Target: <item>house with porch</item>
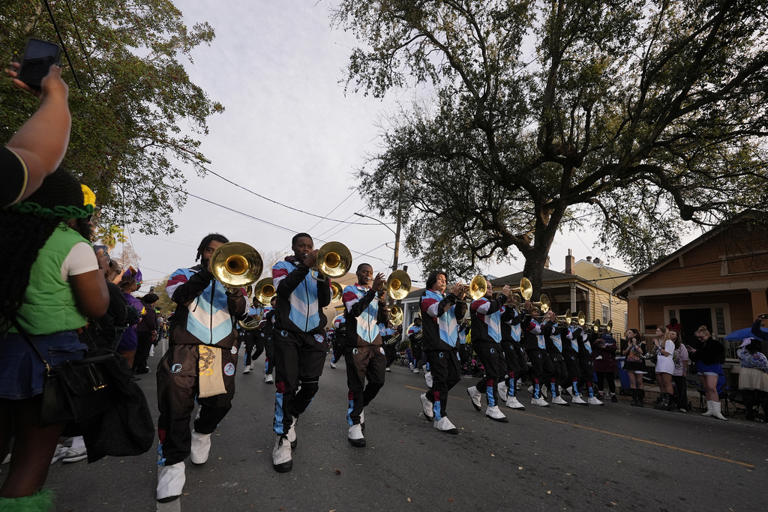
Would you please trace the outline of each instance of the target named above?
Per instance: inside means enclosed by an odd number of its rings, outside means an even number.
[[[674,318],[682,325],[682,339],[689,343],[699,325],[707,325],[716,337],[722,338],[733,330],[750,326],[758,314],[768,313],[768,225],[755,212],[747,212],[728,222],[716,227],[662,259],[654,265],[613,289],[618,296],[626,299],[628,304],[628,324],[650,338],[658,326],[665,326]],[[728,358],[735,358],[736,343],[726,347]]]

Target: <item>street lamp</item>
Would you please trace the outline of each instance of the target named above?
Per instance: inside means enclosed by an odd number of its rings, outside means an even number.
[[[353,213],[357,216],[367,218],[375,221],[382,225],[391,231],[395,236],[395,244],[393,261],[392,270],[397,270],[398,265],[399,249],[400,241],[399,243],[401,225],[399,215],[397,221],[397,231],[394,230],[388,225],[379,219],[359,212]]]

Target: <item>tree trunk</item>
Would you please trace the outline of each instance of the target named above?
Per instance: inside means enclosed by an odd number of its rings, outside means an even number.
[[[543,272],[548,252],[548,246],[547,250],[543,251],[538,248],[526,255],[526,259],[523,271],[524,276],[528,278],[531,282],[533,287],[533,295],[531,300],[538,301],[542,290]]]

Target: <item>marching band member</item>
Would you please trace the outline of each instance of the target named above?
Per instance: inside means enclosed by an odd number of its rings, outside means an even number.
[[[572,398],[571,403],[582,405],[588,405],[587,402],[583,399],[579,390],[579,383],[581,372],[579,362],[579,342],[576,335],[579,326],[573,319],[567,328],[566,334],[567,342],[564,346],[564,355],[567,372],[568,383],[564,383],[564,387],[570,384]]]
[[[185,459],[189,454],[194,465],[207,462],[211,445],[211,434],[230,409],[234,391],[234,378],[237,359],[237,334],[234,328],[237,319],[245,316],[246,302],[241,290],[230,291],[211,274],[210,259],[216,249],[229,241],[221,234],[210,234],[201,241],[195,258],[202,263],[193,267],[176,270],[168,279],[166,292],[177,305],[171,325],[169,349],[159,363],[157,373],[157,392],[160,415],[158,420],[159,454],[159,465],[156,497],[159,502],[173,501],[181,495],[185,480]],[[194,422],[194,431],[190,432],[190,420],[196,399],[200,406],[199,414]]]
[[[554,371],[552,363],[546,349],[546,340],[542,328],[542,324],[538,317],[540,312],[537,308],[533,307],[530,302],[526,302],[527,309],[531,312],[530,316],[526,316],[523,324],[525,328],[525,340],[526,352],[531,363],[532,395],[531,404],[544,407],[550,405],[541,395],[542,390],[541,386],[543,382],[550,378]]]
[[[458,329],[457,318],[463,318],[466,312],[466,305],[463,301],[465,293],[462,285],[456,284],[448,295],[443,295],[447,285],[447,274],[441,271],[433,271],[428,276],[425,291],[420,300],[423,329],[423,348],[433,372],[433,385],[420,398],[423,411],[426,418],[433,421],[433,426],[439,431],[451,434],[458,434],[458,430],[446,415],[448,391],[460,381],[461,377],[457,346],[458,340]]]
[[[413,321],[412,325],[408,328],[407,335],[409,342],[409,347],[406,351],[408,355],[409,363],[409,367],[413,373],[419,373],[418,363],[422,356],[422,342],[423,338],[422,321],[421,316],[416,316]]]
[[[501,343],[507,371],[504,381],[498,383],[499,395],[508,407],[515,409],[525,409],[516,396],[516,379],[524,371],[526,363],[522,357],[520,344],[522,332],[521,323],[524,315],[518,310],[519,306],[514,295],[511,304],[502,306],[501,327],[502,338]]]
[[[375,397],[384,384],[386,361],[379,324],[388,324],[388,316],[384,295],[377,299],[377,294],[383,291],[386,281],[383,273],[377,273],[374,279],[372,265],[363,262],[356,268],[357,284],[345,287],[342,298],[345,308],[345,315],[347,327],[347,334],[345,348],[345,360],[347,371],[348,396],[349,406],[347,411],[348,433],[347,439],[354,447],[364,447],[366,443],[363,433],[364,409]]]
[[[579,351],[578,358],[580,369],[581,377],[585,382],[587,387],[588,397],[587,401],[588,405],[603,405],[603,402],[595,396],[593,382],[595,372],[593,362],[593,348],[592,344],[598,335],[589,329],[580,326],[574,331],[574,335],[578,341],[579,345]]]
[[[298,418],[307,408],[318,389],[328,347],[324,335],[326,319],[321,309],[330,303],[331,297],[330,283],[326,277],[313,270],[317,260],[317,251],[313,247],[313,240],[308,233],[298,233],[292,239],[292,248],[294,254],[275,264],[272,269],[273,282],[277,292],[277,303],[274,333],[274,343],[276,379],[275,413],[273,427],[276,437],[273,453],[273,468],[280,473],[292,470],[292,448],[296,446],[295,424]]]
[[[558,384],[567,378],[567,370],[563,350],[562,331],[557,321],[557,317],[555,311],[551,309],[544,315],[545,321],[542,330],[545,336],[546,344],[546,348],[552,362],[553,371],[550,377],[550,381],[551,403],[565,406],[570,405],[562,398],[558,388]]]
[[[486,295],[475,300],[470,304],[471,320],[471,333],[473,346],[479,357],[485,369],[485,375],[478,383],[467,390],[474,408],[479,411],[481,409],[483,392],[487,400],[486,416],[494,421],[507,422],[507,418],[500,410],[497,404],[498,393],[497,386],[499,380],[505,377],[506,371],[501,344],[502,330],[501,323],[502,309],[510,292],[510,287],[505,285],[501,294],[494,297],[489,280]]]

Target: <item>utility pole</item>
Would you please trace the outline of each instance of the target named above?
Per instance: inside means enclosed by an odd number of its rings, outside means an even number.
[[[398,197],[398,206],[396,222],[395,243],[392,270],[393,271],[397,270],[398,266],[399,252],[400,242],[401,228],[402,206],[402,174],[398,172],[400,194],[399,192]]]

